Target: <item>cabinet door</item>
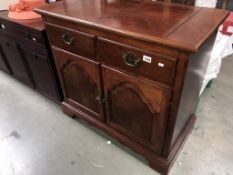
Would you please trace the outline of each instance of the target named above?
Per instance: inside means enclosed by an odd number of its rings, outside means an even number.
[[[1,43],[0,44],[0,69],[6,72],[11,74],[11,71],[7,62],[6,59],[5,55],[2,48]]]
[[[76,108],[90,116],[94,117],[98,119],[103,120],[101,98],[102,100],[102,93],[100,79],[100,64],[77,55],[58,49],[52,48],[58,72],[62,85],[65,101]]]
[[[103,76],[105,96],[107,97],[106,110],[107,108],[107,121],[109,126],[117,130],[123,134],[153,150],[155,152],[160,154],[161,152],[164,135],[165,126],[170,97],[170,90],[168,90],[158,86],[142,80],[136,77],[130,76],[115,70],[108,67],[103,67]]]
[[[49,59],[47,56],[40,55],[26,48],[22,47],[21,46],[23,54],[23,55],[28,65],[30,70],[34,88],[38,91],[55,100],[56,101],[60,101],[60,99],[57,93],[55,78],[54,77],[53,72],[50,68]]]
[[[1,43],[2,50],[11,68],[13,76],[26,84],[31,86],[32,85],[31,82],[28,72],[23,60],[19,45],[11,41],[6,40],[1,38],[0,41],[0,45]]]

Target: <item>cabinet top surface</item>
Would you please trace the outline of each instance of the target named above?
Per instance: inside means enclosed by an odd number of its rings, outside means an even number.
[[[69,21],[96,29],[100,29],[108,31],[129,37],[139,39],[145,41],[164,45],[191,52],[197,52],[200,47],[217,28],[228,14],[229,11],[217,9],[204,8],[158,2],[150,3],[141,2],[134,0],[64,0],[59,2],[43,6],[35,9],[35,11],[45,16],[51,16]]]
[[[8,17],[8,11],[0,11],[0,18],[8,21],[9,22],[10,22],[21,25],[27,27],[31,28],[35,30],[41,31],[45,30],[45,26],[41,18],[28,20],[15,20]]]

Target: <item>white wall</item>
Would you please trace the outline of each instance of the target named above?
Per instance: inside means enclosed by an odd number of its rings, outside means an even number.
[[[9,4],[11,4],[19,1],[17,0],[0,0],[0,10],[4,10],[8,9]]]

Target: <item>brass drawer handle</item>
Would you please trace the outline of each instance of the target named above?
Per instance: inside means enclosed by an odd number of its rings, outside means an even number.
[[[69,45],[70,45],[74,42],[75,38],[71,35],[67,33],[66,33],[62,35],[62,38],[64,42],[65,43]]]
[[[131,67],[135,67],[139,65],[140,65],[140,64],[142,60],[138,58],[136,54],[132,52],[127,52],[129,53],[124,54],[122,57],[126,65],[130,66]]]
[[[101,92],[99,92],[99,93],[95,98],[96,102],[97,100],[98,102],[103,104],[104,103],[107,101],[107,97],[104,98]]]

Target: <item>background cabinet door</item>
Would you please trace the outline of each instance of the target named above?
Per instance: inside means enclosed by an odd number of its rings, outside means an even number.
[[[62,83],[63,93],[64,93],[65,101],[71,105],[72,105],[81,111],[86,113],[98,119],[103,120],[103,106],[101,102],[102,97],[102,93],[100,77],[100,64],[82,57],[70,53],[62,50],[52,48],[59,76]]]
[[[49,62],[49,58],[46,56],[40,55],[30,50],[23,47],[21,47],[23,54],[24,57],[29,67],[31,74],[34,88],[40,92],[55,100],[56,101],[60,101],[60,99],[58,95],[57,94],[55,79],[52,71],[50,68]]]
[[[20,52],[20,48],[18,44],[11,41],[6,40],[1,38],[0,40],[1,48],[2,46],[2,51],[6,58],[9,64],[12,71],[13,76],[26,84],[30,86],[32,86],[32,85],[27,69],[25,65],[22,57],[22,53]]]
[[[0,69],[5,71],[6,72],[11,74],[11,71],[8,64],[6,60],[6,58],[3,51],[1,44],[0,45]]]
[[[164,135],[165,126],[170,97],[170,91],[155,85],[139,79],[135,77],[130,76],[107,67],[103,67],[103,71],[104,87],[105,95],[107,98],[107,120],[109,125],[123,134],[148,147],[154,151],[160,154],[161,152]]]

